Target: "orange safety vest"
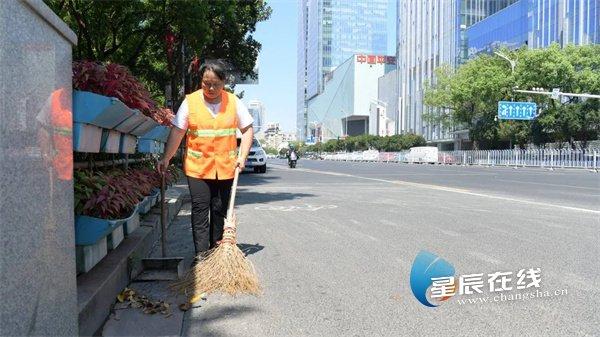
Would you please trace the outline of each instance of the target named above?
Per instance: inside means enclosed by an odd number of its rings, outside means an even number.
[[[52,130],[52,137],[54,148],[54,154],[52,157],[52,163],[58,178],[62,180],[71,180],[73,172],[73,156],[72,133],[72,111],[71,107],[67,105],[69,98],[66,94],[65,89],[60,89],[53,92],[51,96],[50,113],[50,118]]]
[[[237,156],[237,147],[236,132],[238,125],[237,109],[235,96],[223,90],[221,94],[221,107],[219,113],[214,117],[205,105],[202,90],[198,90],[186,96],[189,111],[187,135],[186,139],[187,149],[185,154],[184,167],[185,175],[202,179],[233,179]]]

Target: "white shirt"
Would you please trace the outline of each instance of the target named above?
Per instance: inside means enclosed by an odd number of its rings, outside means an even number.
[[[184,130],[188,130],[188,125],[189,109],[187,99],[184,99],[178,110],[176,115],[172,122],[173,125],[180,129]],[[247,108],[236,95],[236,103],[238,122],[238,128],[242,129],[252,124],[254,120]],[[203,101],[205,105],[213,116],[215,118],[221,108],[221,103],[213,104]]]

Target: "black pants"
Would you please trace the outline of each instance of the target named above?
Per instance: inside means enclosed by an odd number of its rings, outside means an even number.
[[[202,253],[216,246],[216,242],[222,239],[224,220],[226,215],[233,179],[223,180],[200,179],[187,176],[191,196],[192,208],[192,212],[191,216],[193,236],[196,254]]]

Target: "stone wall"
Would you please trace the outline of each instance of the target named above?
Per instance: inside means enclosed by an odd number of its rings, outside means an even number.
[[[1,0],[0,5],[0,113],[0,267],[0,335],[77,335],[77,303],[73,214],[72,145],[71,127],[72,123],[71,106],[72,81],[71,76],[72,47],[76,42],[76,35],[40,0]]]

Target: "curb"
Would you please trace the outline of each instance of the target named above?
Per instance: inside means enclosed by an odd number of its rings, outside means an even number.
[[[140,218],[140,227],[128,236],[119,246],[88,272],[77,277],[78,314],[79,330],[79,335],[91,336],[101,329],[109,314],[116,297],[141,270],[141,259],[149,254],[153,246],[160,239],[160,205],[156,204],[149,213]],[[170,188],[166,191],[167,215],[167,228],[181,208],[184,198],[189,198],[187,190],[179,185]]]

